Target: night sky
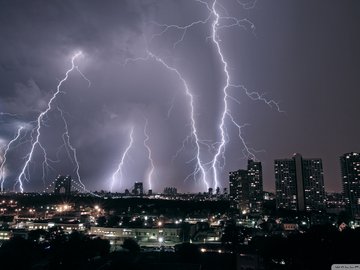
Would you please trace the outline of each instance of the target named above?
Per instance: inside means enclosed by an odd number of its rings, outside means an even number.
[[[12,189],[23,167],[36,136],[36,120],[56,91],[57,85],[71,67],[71,57],[81,50],[82,54],[74,62],[91,84],[75,69],[61,88],[49,111],[42,119],[40,141],[41,145],[36,145],[31,161],[22,180],[25,191],[42,190],[50,184],[58,174],[70,174],[77,182],[75,158],[70,148],[63,145],[67,138],[61,112],[67,122],[71,145],[75,148],[80,167],[81,180],[89,190],[110,190],[112,178],[130,141],[130,133],[133,129],[133,144],[123,161],[122,174],[116,174],[113,191],[123,191],[137,181],[143,181],[146,190],[150,187],[147,178],[151,169],[147,144],[151,151],[154,167],[151,184],[154,191],[159,193],[165,186],[176,186],[180,192],[206,191],[206,187],[196,161],[196,140],[192,134],[190,100],[180,76],[184,79],[193,97],[195,127],[199,140],[199,153],[208,185],[214,187],[212,164],[221,140],[220,124],[224,107],[224,89],[226,76],[219,52],[212,38],[212,27],[217,14],[219,18],[215,39],[218,41],[233,85],[244,85],[251,92],[265,93],[266,101],[273,100],[279,104],[280,110],[273,104],[249,98],[243,88],[228,87],[227,103],[229,112],[237,123],[244,126],[241,130],[246,145],[239,139],[237,127],[226,117],[224,124],[226,147],[216,166],[220,187],[228,187],[228,172],[246,167],[247,158],[254,154],[263,164],[264,190],[274,190],[273,159],[290,157],[297,151],[307,158],[323,158],[325,187],[327,191],[341,191],[339,156],[347,152],[360,151],[359,139],[360,127],[357,119],[360,114],[359,98],[360,70],[360,2],[339,0],[265,1],[218,0],[215,6],[216,14],[212,10],[213,1],[169,0],[138,1],[62,0],[0,0],[0,137],[4,186],[8,191]],[[4,163],[6,145],[16,136],[19,126],[23,126],[20,136],[10,147]],[[43,170],[43,152],[41,146],[46,150],[49,166]],[[164,24],[183,26],[194,24],[185,31],[180,27],[165,28]],[[167,68],[163,63],[177,71]]]

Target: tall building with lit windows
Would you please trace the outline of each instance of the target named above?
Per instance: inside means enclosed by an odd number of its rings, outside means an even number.
[[[237,209],[243,213],[257,213],[261,212],[263,200],[263,188],[262,169],[261,162],[257,162],[252,160],[248,160],[247,170],[240,170],[234,171],[229,173],[230,191],[230,204],[232,208]]]
[[[261,162],[257,162],[252,160],[248,160],[248,166],[249,190],[250,196],[249,201],[249,205],[250,211],[254,213],[258,213],[261,212],[262,208],[263,200],[263,185],[262,166]]]
[[[249,187],[248,174],[247,170],[238,170],[229,173],[230,191],[230,207],[234,209],[238,209],[240,211],[245,213],[249,211]]]
[[[324,209],[325,205],[325,193],[323,171],[322,160],[317,158],[313,159],[303,159],[300,154],[296,154],[290,159],[279,159],[275,160],[274,164],[276,191],[276,202],[277,208],[281,208],[290,210],[307,211]]]
[[[347,209],[351,212],[352,215],[356,216],[360,216],[360,154],[352,152],[353,153],[346,153],[340,157],[341,169],[343,189],[343,193]]]
[[[296,173],[295,164],[294,160],[290,159],[279,159],[274,162],[275,179],[276,195],[276,207],[291,210],[298,210],[297,202],[298,194],[297,196]]]

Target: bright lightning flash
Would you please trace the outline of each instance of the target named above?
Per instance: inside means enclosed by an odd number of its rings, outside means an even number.
[[[196,126],[195,113],[194,97],[189,87],[187,82],[181,74],[179,70],[165,62],[164,60],[151,52],[147,49],[147,57],[131,59],[127,59],[126,63],[133,61],[147,61],[152,59],[159,63],[170,72],[175,74],[180,81],[182,83],[185,95],[189,99],[191,130],[190,135],[183,141],[182,148],[185,146],[185,142],[190,139],[190,138],[194,140],[195,146],[195,154],[193,158],[189,162],[196,160],[196,165],[192,173],[185,178],[185,182],[188,178],[192,177],[196,180],[198,175],[200,174],[200,178],[202,182],[206,187],[207,190],[209,188],[209,184],[206,178],[206,173],[205,168],[201,160],[200,151],[200,145],[206,144],[204,141],[200,140]]]
[[[70,136],[67,122],[65,118],[63,110],[61,110],[58,106],[57,109],[60,113],[60,115],[62,119],[64,124],[65,130],[62,136],[64,143],[65,148],[70,159],[72,161],[75,163],[75,170],[77,177],[77,179],[82,187],[83,190],[87,189],[85,187],[85,186],[81,180],[81,177],[79,172],[80,168],[80,164],[77,157],[77,151],[75,147],[71,144]],[[70,154],[70,150],[72,154],[71,156]]]
[[[242,128],[246,125],[241,125],[237,123],[231,112],[229,104],[229,99],[239,104],[238,100],[229,94],[229,88],[233,88],[242,89],[251,100],[255,100],[263,102],[271,107],[275,107],[277,111],[281,112],[280,108],[277,102],[265,98],[263,94],[256,92],[249,91],[245,86],[233,84],[229,70],[229,64],[226,59],[221,44],[221,40],[219,37],[219,30],[234,27],[239,27],[247,29],[249,26],[254,34],[255,26],[249,19],[240,19],[229,16],[224,6],[220,4],[217,0],[212,1],[212,4],[202,0],[194,0],[205,6],[209,13],[206,19],[195,21],[183,26],[181,25],[156,24],[164,29],[160,33],[153,35],[153,38],[160,36],[173,29],[181,32],[180,38],[174,43],[174,47],[183,41],[188,30],[194,26],[200,24],[207,24],[211,19],[211,33],[210,38],[213,43],[222,66],[222,70],[225,78],[225,84],[222,89],[223,95],[223,109],[221,115],[221,119],[218,127],[219,131],[220,141],[212,144],[212,147],[215,148],[215,153],[211,162],[211,169],[213,173],[213,188],[221,186],[218,177],[218,168],[222,169],[225,165],[225,147],[229,140],[226,123],[230,123],[238,129],[238,136],[244,147],[243,152],[247,158],[255,158],[254,150],[248,146],[245,139],[242,134]],[[193,132],[197,145],[197,163],[204,177],[205,171],[201,165],[199,149],[199,142],[193,115],[193,105],[192,96],[189,92],[186,82],[175,68],[169,66],[162,60],[158,57],[150,55],[169,69],[175,72],[179,77],[185,86],[187,94],[191,95],[192,123]],[[253,7],[256,1],[243,3],[238,0],[236,1],[245,9],[249,9]],[[221,15],[217,8],[221,9],[226,13],[226,17]],[[209,184],[203,179],[206,183],[209,188]]]
[[[155,168],[153,159],[152,158],[152,152],[150,147],[148,144],[148,142],[150,138],[147,130],[148,124],[148,120],[147,118],[144,127],[144,137],[145,135],[144,145],[147,150],[148,154],[148,159],[150,163],[150,168],[147,176],[147,180],[149,188],[150,189],[152,190],[152,176],[154,172]]]
[[[221,156],[225,165],[225,155],[224,157],[226,143],[227,143],[226,137],[227,137],[225,125],[226,119],[229,119],[232,124],[238,129],[238,134],[239,138],[242,143],[244,148],[243,152],[244,152],[247,158],[255,159],[255,155],[251,149],[250,149],[242,135],[242,128],[243,126],[236,122],[230,110],[229,106],[228,101],[231,97],[228,93],[229,87],[242,87],[245,91],[249,98],[253,100],[260,100],[264,102],[268,105],[275,105],[279,112],[279,109],[278,103],[272,100],[268,101],[261,95],[256,92],[249,92],[245,87],[232,84],[231,81],[231,77],[229,71],[229,65],[227,61],[224,56],[221,45],[220,46],[221,41],[218,35],[218,29],[226,27],[241,26],[242,20],[232,17],[227,17],[227,19],[233,19],[236,23],[224,26],[220,25],[219,20],[222,18],[216,9],[217,0],[215,0],[211,7],[211,13],[215,15],[215,19],[212,24],[212,35],[211,35],[213,43],[214,43],[223,66],[223,70],[225,77],[225,84],[222,90],[224,94],[223,97],[223,102],[224,106],[220,123],[219,127],[221,139],[218,149],[214,157],[212,166],[214,179],[214,187],[219,186],[219,182],[217,168],[220,162],[219,161]],[[246,18],[243,22],[249,22]],[[250,24],[254,29],[254,26],[251,22]],[[207,5],[208,9],[210,7]]]
[[[90,84],[90,82],[79,69],[77,65],[75,64],[75,60],[81,56],[82,52],[80,51],[73,55],[71,59],[71,68],[67,70],[64,77],[58,84],[55,92],[50,99],[45,110],[40,113],[36,121],[36,125],[34,129],[35,134],[32,138],[32,142],[31,146],[30,151],[25,158],[25,163],[20,172],[14,185],[14,189],[17,184],[19,184],[20,192],[24,192],[23,185],[23,180],[29,181],[29,178],[26,172],[27,172],[35,150],[37,146],[43,151],[44,155],[43,168],[50,167],[48,162],[49,160],[46,153],[46,149],[42,145],[40,141],[41,132],[41,128],[44,123],[44,119],[51,110],[52,110],[54,101],[61,92],[61,88],[64,82],[68,79],[69,75],[72,71],[77,70],[84,79]]]
[[[110,189],[111,193],[113,190],[113,188],[116,181],[118,174],[121,182],[123,179],[123,168],[125,159],[127,155],[133,144],[134,139],[133,138],[133,134],[134,128],[132,127],[129,134],[129,143],[124,152],[121,158],[121,160],[116,171],[113,173],[112,178]]]
[[[18,140],[21,134],[21,132],[23,128],[23,126],[20,126],[17,131],[16,136],[11,140],[9,142],[6,146],[6,148],[5,148],[2,162],[0,166],[0,173],[1,189],[2,193],[4,190],[5,174],[5,165],[7,158],[7,154],[10,149],[11,145],[16,141]]]

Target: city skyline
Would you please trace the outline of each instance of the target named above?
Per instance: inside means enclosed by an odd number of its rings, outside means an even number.
[[[305,157],[320,157],[323,162],[325,190],[341,192],[342,188],[339,157],[345,153],[360,151],[358,140],[360,129],[353,123],[360,110],[357,104],[358,97],[360,50],[360,38],[358,34],[360,4],[355,1],[344,2],[320,0],[315,3],[278,1],[270,3],[263,1],[110,1],[106,5],[93,1],[61,1],[49,2],[41,0],[33,2],[4,1],[0,3],[0,33],[3,38],[0,53],[0,113],[1,183],[4,188],[28,191],[41,191],[59,174],[69,175],[87,190],[102,190],[123,191],[131,188],[134,182],[144,182],[144,190],[162,191],[164,187],[175,186],[181,191],[207,191],[207,187],[228,187],[228,173],[245,167],[248,159],[256,157],[262,164],[264,190],[275,191],[273,161],[299,152]]]
[[[247,160],[248,165],[237,170],[228,172],[228,185],[226,186],[213,188],[209,186],[208,190],[190,192],[178,190],[178,186],[164,186],[154,193],[152,189],[144,190],[144,181],[137,181],[133,182],[128,186],[113,192],[108,189],[94,190],[84,189],[78,182],[73,179],[71,175],[59,174],[53,181],[49,181],[48,184],[40,193],[59,193],[58,184],[67,191],[64,193],[88,193],[92,195],[98,196],[97,193],[107,193],[135,195],[172,194],[228,194],[228,190],[232,188],[232,179],[246,179],[255,189],[258,194],[254,198],[259,198],[260,193],[263,193],[260,198],[264,199],[266,193],[280,194],[279,184],[281,180],[287,180],[282,185],[298,196],[302,197],[303,202],[306,197],[313,199],[317,190],[321,189],[320,195],[324,197],[331,194],[341,194],[346,196],[350,189],[348,186],[344,187],[344,157],[355,157],[355,163],[350,166],[355,166],[355,171],[350,173],[355,173],[355,178],[357,174],[357,159],[360,153],[352,152],[345,153],[338,158],[342,166],[341,179],[342,188],[340,191],[326,190],[323,176],[324,172],[321,158],[303,158],[300,153],[294,153],[292,157],[277,159],[274,160],[274,179],[275,190],[263,188],[263,178],[262,165],[261,161]],[[305,193],[299,196],[297,186]],[[10,191],[3,188],[2,191],[6,193]],[[245,190],[248,190],[249,186],[247,184]],[[71,185],[70,189],[65,185]],[[298,173],[299,170],[303,172]],[[299,203],[295,202],[295,205]]]

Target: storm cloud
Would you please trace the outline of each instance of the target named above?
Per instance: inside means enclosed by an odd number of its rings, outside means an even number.
[[[144,145],[144,126],[147,118],[150,145],[155,167],[152,182],[154,191],[162,191],[165,186],[175,186],[181,191],[204,191],[205,187],[198,177],[187,177],[196,167],[194,137],[185,140],[191,131],[189,99],[184,90],[184,85],[176,74],[154,59],[145,59],[149,50],[181,73],[194,96],[195,117],[199,138],[210,146],[220,140],[219,125],[223,108],[223,88],[226,80],[222,63],[216,48],[210,38],[213,15],[207,23],[199,23],[184,32],[174,27],[163,33],[163,24],[183,26],[209,17],[209,11],[204,4],[196,1],[87,1],[1,0],[0,5],[0,107],[1,141],[4,146],[15,135],[19,125],[24,125],[27,131],[17,146],[10,150],[6,167],[6,188],[11,190],[24,163],[24,158],[30,149],[31,131],[40,112],[46,107],[58,84],[71,65],[71,57],[79,50],[84,54],[75,61],[82,73],[91,81],[91,85],[75,70],[70,74],[41,128],[41,143],[47,151],[51,167],[45,169],[45,178],[43,183],[43,152],[37,147],[27,173],[30,177],[29,182],[24,181],[25,191],[42,190],[60,174],[70,174],[75,178],[75,167],[63,143],[64,124],[57,107],[61,108],[67,121],[72,144],[77,150],[82,181],[90,190],[109,190],[112,176],[129,141],[129,131],[134,127],[134,143],[124,164],[123,180],[118,178],[113,191],[123,191],[137,181],[143,181],[146,189],[148,185],[145,180],[149,171],[148,153]],[[241,27],[219,29],[219,38],[234,84],[242,84],[252,91],[266,92],[266,97],[280,102],[283,114],[259,101],[253,101],[239,88],[229,88],[229,93],[235,99],[229,101],[231,113],[240,124],[248,124],[243,130],[243,135],[249,147],[259,151],[255,156],[264,163],[264,189],[274,189],[273,159],[289,157],[296,151],[307,157],[319,157],[324,159],[326,188],[333,190],[340,189],[338,156],[346,152],[360,150],[358,142],[359,128],[354,122],[359,112],[358,95],[360,54],[359,19],[360,5],[355,1],[332,1],[311,2],[259,1],[250,9],[236,1],[219,1],[218,9],[224,17],[234,17],[251,21],[255,28],[249,23]],[[227,120],[228,143],[225,150],[226,164],[219,170],[221,187],[228,187],[228,172],[245,167],[244,146],[237,136],[237,129]],[[201,157],[205,164],[211,162],[215,151],[201,144]],[[209,183],[213,181],[209,170]]]

